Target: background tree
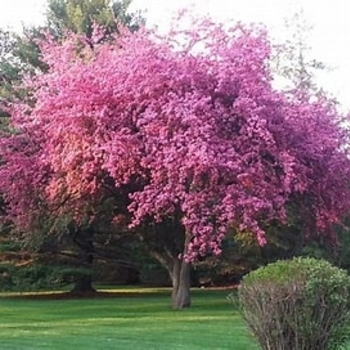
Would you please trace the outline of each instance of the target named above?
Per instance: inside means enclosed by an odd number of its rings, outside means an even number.
[[[302,9],[292,14],[285,22],[286,36],[278,47],[271,62],[273,71],[282,82],[282,88],[292,94],[298,91],[305,94],[316,94],[321,90],[316,78],[317,72],[330,69],[326,64],[312,57],[312,48],[309,42],[310,36],[314,27],[308,22]]]
[[[2,101],[10,99],[10,93],[9,93],[13,80],[17,78],[19,69],[14,63],[15,59],[13,53],[12,53],[15,43],[14,39],[9,31],[0,30],[0,98]],[[0,111],[1,125],[3,127],[6,125],[8,114],[3,110]]]
[[[104,28],[106,37],[114,33],[118,32],[118,25],[126,26],[132,31],[137,30],[144,21],[139,13],[129,13],[128,10],[131,0],[120,0],[116,1],[102,0],[49,0],[47,16],[47,25],[55,36],[62,37],[65,33],[68,30],[74,33],[86,35],[90,39],[93,32],[93,25],[97,24]]]

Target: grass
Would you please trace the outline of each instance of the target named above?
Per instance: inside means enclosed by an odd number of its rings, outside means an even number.
[[[226,300],[227,291],[219,291],[197,290],[193,291],[193,305],[189,310],[173,311],[170,306],[169,291],[165,290],[135,289],[121,289],[114,292],[110,297],[86,299],[63,299],[37,298],[29,299],[24,296],[19,297],[13,294],[0,298],[0,337],[2,350],[65,350],[69,349],[78,350],[107,350],[111,349],[126,350],[176,350],[180,349],[191,350],[203,350],[208,349],[222,350],[226,349],[243,350],[252,350],[257,349],[247,333],[243,322],[239,314]]]

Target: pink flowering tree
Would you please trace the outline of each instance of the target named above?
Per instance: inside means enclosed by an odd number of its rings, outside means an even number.
[[[2,140],[1,149],[0,187],[7,205],[7,217],[23,230],[29,230],[39,222],[42,213],[57,220],[68,217],[76,223],[98,221],[101,204],[108,197],[114,203],[108,207],[110,220],[116,226],[128,227],[130,234],[147,244],[151,253],[168,269],[173,285],[172,301],[175,309],[190,306],[190,263],[209,254],[220,254],[220,245],[230,227],[253,234],[261,245],[266,244],[265,229],[272,223],[288,224],[290,209],[301,219],[304,235],[320,234],[335,239],[332,228],[349,209],[349,161],[346,151],[347,134],[340,126],[342,118],[331,103],[321,96],[313,99],[288,96],[272,89],[272,78],[268,65],[270,47],[266,32],[259,27],[235,25],[228,29],[205,20],[196,22],[191,30],[174,31],[164,37],[144,30],[95,46],[72,34],[60,45],[48,38],[41,45],[44,60],[49,67],[48,72],[26,82],[26,87],[32,91],[31,100],[13,105],[11,112],[16,134]],[[90,39],[98,41],[99,31]]]

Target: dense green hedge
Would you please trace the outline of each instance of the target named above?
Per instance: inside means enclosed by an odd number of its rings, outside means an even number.
[[[67,284],[73,283],[77,277],[84,275],[91,274],[90,270],[82,268],[74,268],[46,265],[15,266],[14,264],[2,263],[0,266],[0,291],[17,291],[19,292],[55,289]]]

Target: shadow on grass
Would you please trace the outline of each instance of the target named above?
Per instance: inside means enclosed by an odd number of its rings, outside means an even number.
[[[95,299],[118,298],[130,298],[170,296],[171,292],[171,288],[153,288],[141,287],[139,288],[122,288],[118,289],[110,288],[99,288],[95,291],[82,292],[72,291],[50,291],[28,292],[16,292],[0,293],[0,299],[13,299],[36,300],[60,300],[83,299]],[[199,288],[195,288],[191,289],[192,296],[198,295],[202,295],[209,292],[211,294],[221,293],[226,290],[228,293],[237,289],[235,285],[234,287],[216,288],[207,288],[203,289]]]
[[[136,292],[106,291],[96,291],[94,292],[91,291],[87,292],[42,292],[20,293],[8,293],[0,295],[0,298],[13,299],[36,300],[58,300],[81,299],[93,299],[116,298],[131,298],[150,297],[155,296],[155,292]],[[166,292],[162,292],[160,294],[169,295]],[[159,296],[160,292],[157,292]]]

